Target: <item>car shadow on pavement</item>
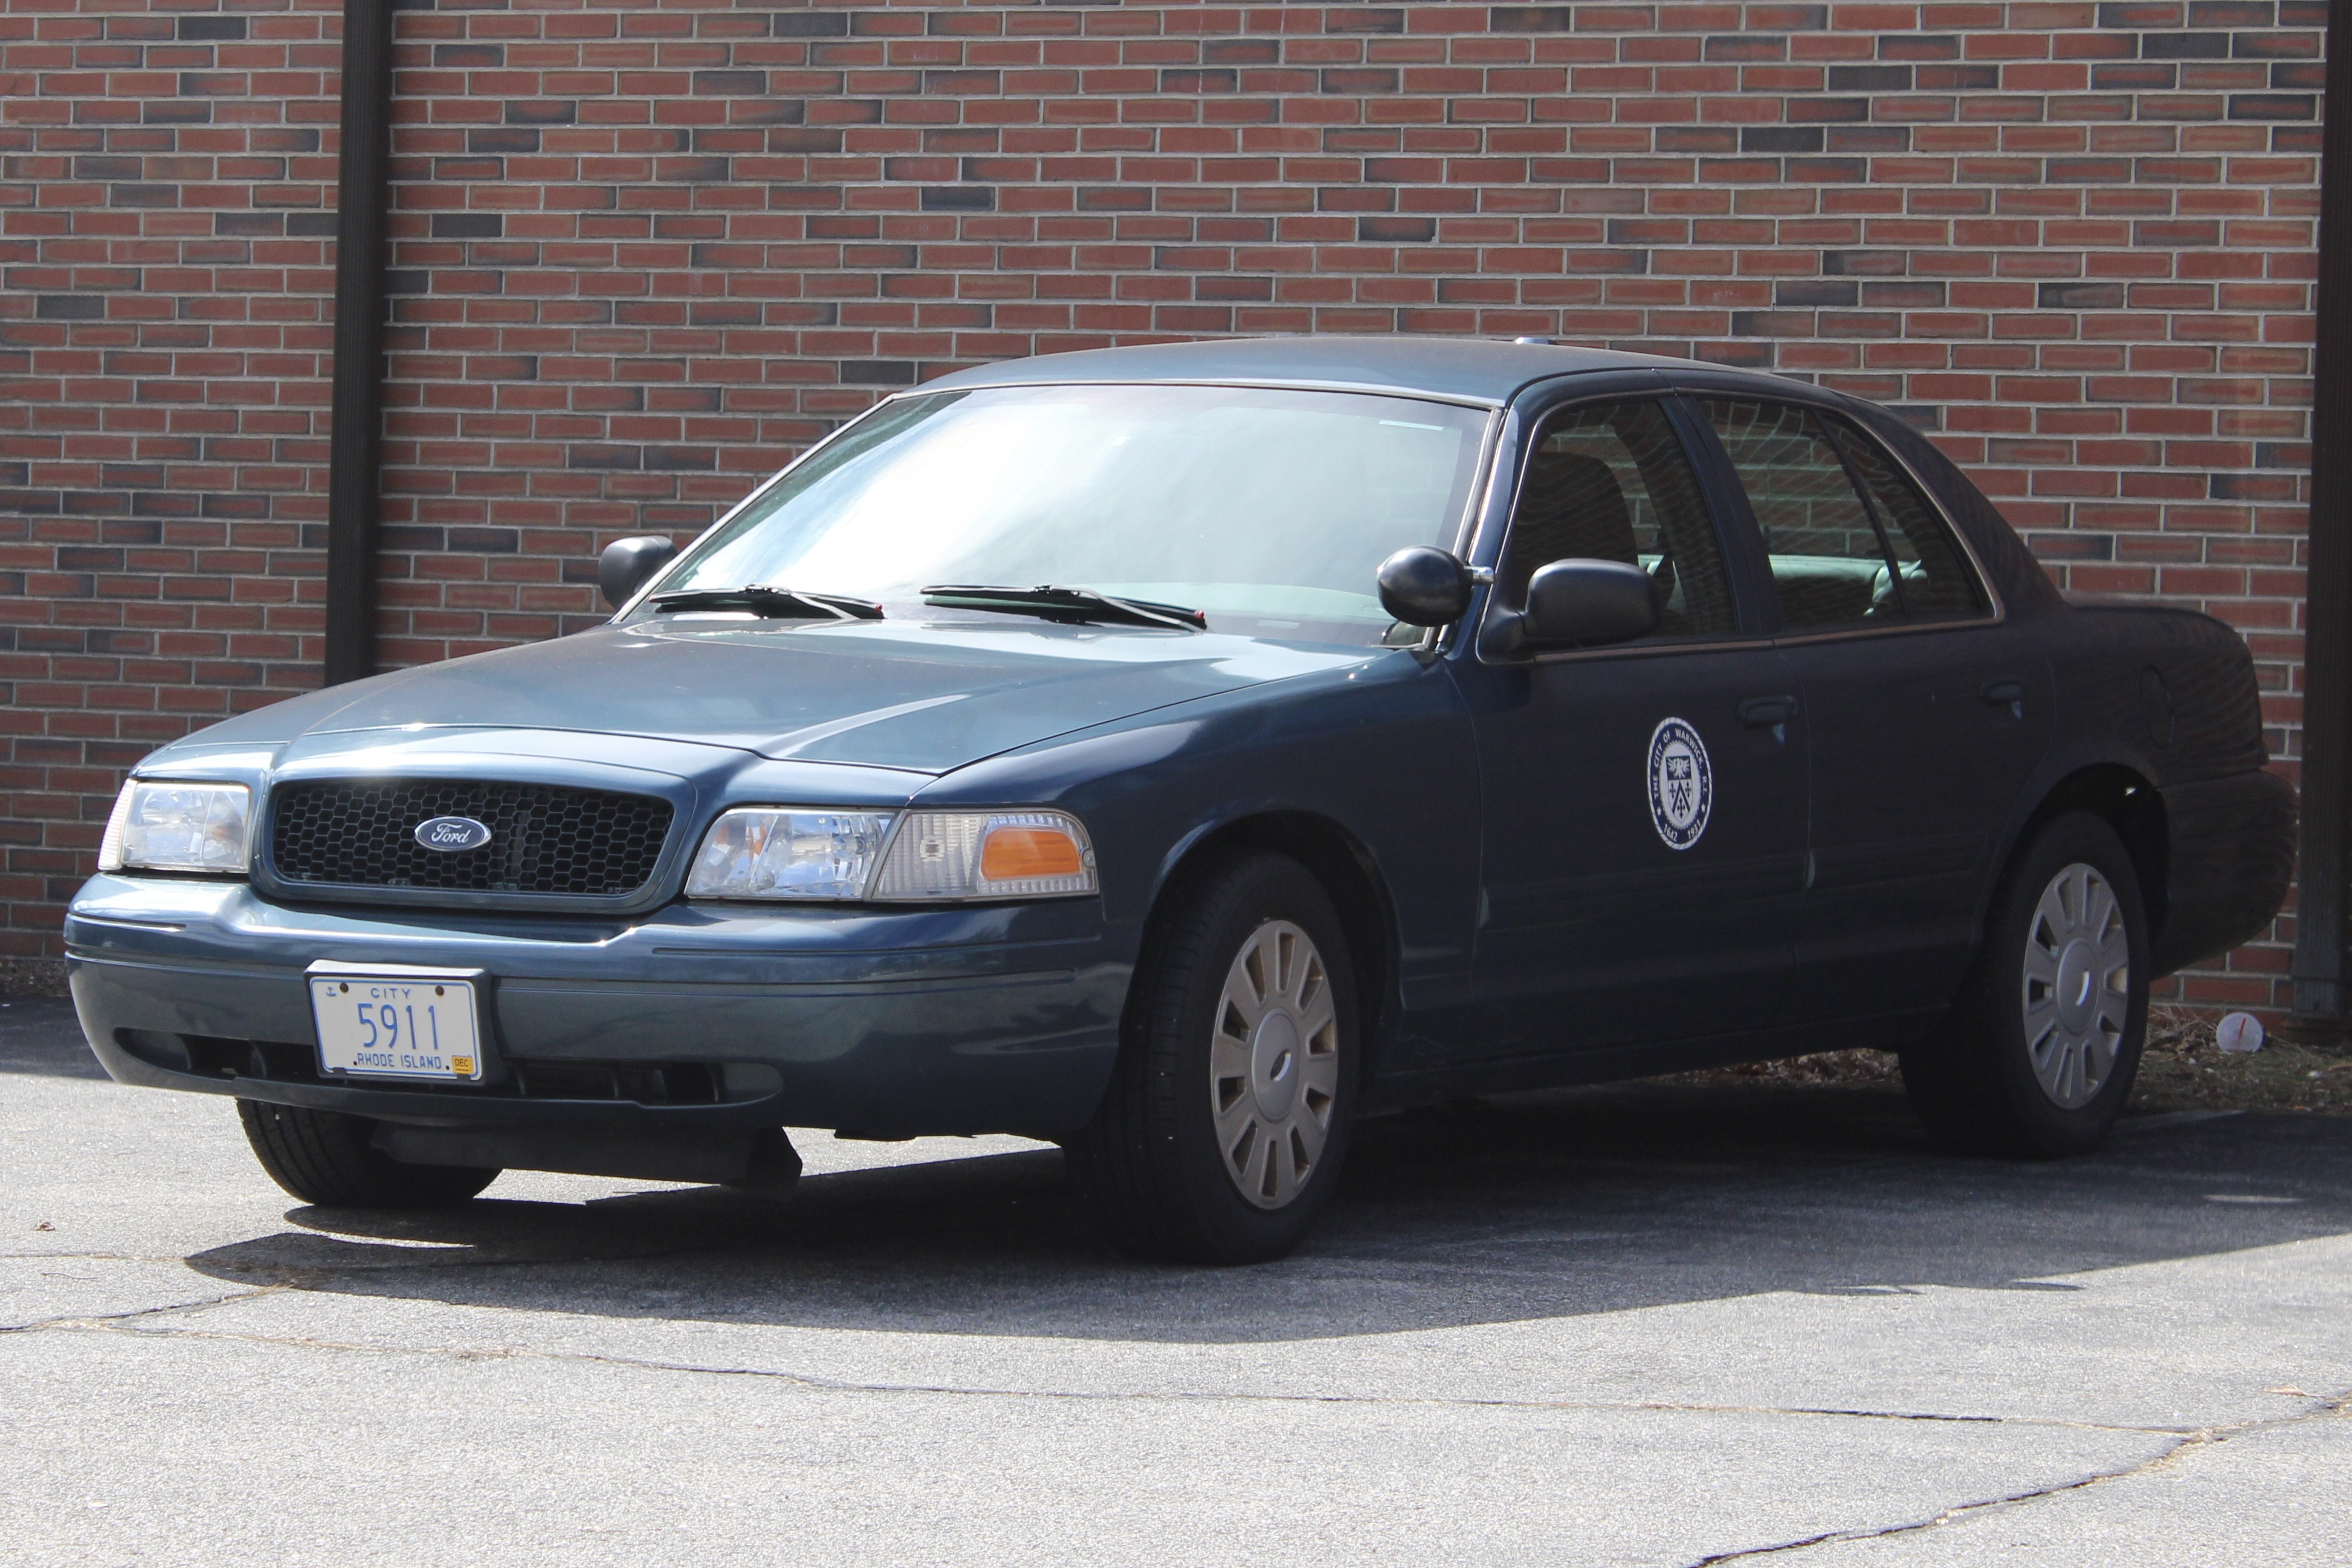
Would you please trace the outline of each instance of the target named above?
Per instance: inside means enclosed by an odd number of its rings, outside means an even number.
[[[1063,1183],[1058,1153],[1047,1149],[813,1176],[782,1205],[717,1188],[650,1190],[575,1205],[481,1199],[454,1209],[403,1216],[299,1207],[290,1230],[197,1253],[190,1265],[226,1281],[534,1311],[908,1332],[1054,1336],[1207,1343],[1328,1337],[1555,1317],[1771,1292],[1883,1292],[1923,1285],[2064,1291],[2067,1273],[2352,1233],[2352,1118],[2189,1114],[2131,1119],[2101,1154],[2063,1162],[2016,1164],[1947,1157],[1930,1149],[1898,1093],[1854,1089],[1632,1085],[1507,1097],[1385,1118],[1364,1126],[1335,1205],[1308,1245],[1290,1260],[1239,1271],[1158,1266],[1122,1260],[1100,1243]]]

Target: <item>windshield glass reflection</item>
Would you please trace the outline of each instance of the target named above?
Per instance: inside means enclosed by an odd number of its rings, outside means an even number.
[[[1482,411],[1386,395],[1200,386],[1074,386],[991,389],[908,398],[882,406],[772,486],[692,549],[659,583],[662,593],[766,584],[900,604],[921,616],[920,589],[931,584],[1062,585],[1205,611],[1212,630],[1298,640],[1376,643],[1391,628],[1372,583],[1378,562],[1406,544],[1452,545],[1470,492],[1486,416]]]

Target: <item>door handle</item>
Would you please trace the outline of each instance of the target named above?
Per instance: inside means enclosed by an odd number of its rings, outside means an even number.
[[[2012,718],[2022,719],[2025,685],[2021,681],[2011,679],[1997,679],[1987,682],[1980,689],[1980,697],[1990,706],[2009,708]]]
[[[1791,720],[1798,713],[1798,701],[1792,695],[1752,696],[1738,703],[1736,711],[1740,722],[1751,727],[1779,727]]]

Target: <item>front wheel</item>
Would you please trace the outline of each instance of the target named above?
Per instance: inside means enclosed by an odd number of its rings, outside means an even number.
[[[1938,1142],[1961,1152],[2051,1157],[2088,1151],[2106,1137],[2129,1095],[2144,1042],[2150,976],[2144,901],[2132,861],[2112,828],[2101,818],[2076,811],[2053,820],[2019,852],[1995,896],[1981,952],[1949,1021],[1929,1040],[1901,1054],[1903,1075],[1914,1106]]]
[[[1066,1143],[1071,1172],[1118,1246],[1133,1254],[1175,1261],[1229,1264],[1270,1260],[1295,1249],[1331,1196],[1349,1140],[1357,1069],[1359,1019],[1355,976],[1342,929],[1327,894],[1303,866],[1280,855],[1255,852],[1220,862],[1197,877],[1155,931],[1135,980],[1122,1051],[1105,1100],[1091,1124]]]
[[[472,1199],[501,1173],[496,1169],[418,1165],[395,1160],[373,1146],[373,1120],[355,1115],[238,1099],[238,1111],[250,1145],[266,1172],[289,1194],[320,1207],[397,1209],[441,1207]]]

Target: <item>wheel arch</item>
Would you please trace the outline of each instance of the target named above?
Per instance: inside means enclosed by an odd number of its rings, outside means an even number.
[[[2106,821],[2123,842],[2140,884],[2152,951],[2164,929],[2168,914],[2168,896],[2170,864],[2169,826],[2162,796],[2153,781],[2136,769],[2118,762],[2095,762],[2080,768],[2053,782],[2013,837],[2002,872],[2047,821],[2068,810],[2084,810]]]
[[[1361,1070],[1366,1081],[1375,1067],[1380,1042],[1397,1006],[1400,944],[1398,921],[1390,889],[1367,845],[1338,821],[1315,811],[1293,810],[1265,810],[1241,816],[1196,832],[1178,846],[1161,874],[1146,924],[1145,949],[1147,954],[1159,928],[1201,869],[1225,853],[1256,849],[1282,854],[1301,862],[1328,893],[1346,935],[1353,965],[1366,1055]]]

